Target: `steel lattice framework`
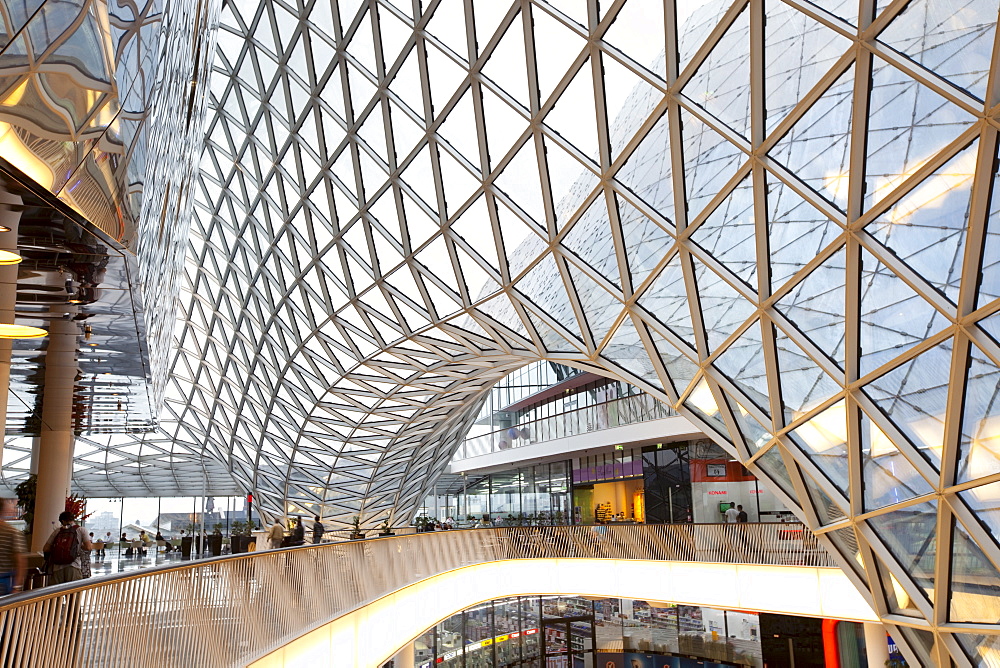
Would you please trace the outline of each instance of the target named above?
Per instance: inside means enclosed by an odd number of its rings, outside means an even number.
[[[426,494],[496,379],[531,360],[550,359],[624,379],[670,403],[762,477],[843,557],[843,565],[902,643],[924,664],[1000,665],[1000,545],[1000,195],[995,195],[999,102],[995,2],[741,0],[704,6],[678,30],[674,1],[634,0],[341,2],[224,4],[210,94],[208,128],[186,270],[186,295],[161,438],[202,448],[260,496],[267,512],[321,509],[326,516],[407,517]]]

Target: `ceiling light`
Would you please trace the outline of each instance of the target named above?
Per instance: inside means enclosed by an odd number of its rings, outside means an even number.
[[[22,259],[20,255],[11,251],[5,250],[0,250],[0,265],[11,265],[20,263]]]
[[[4,225],[0,225],[0,232],[7,232],[12,231],[10,230],[13,229],[8,226]]]
[[[46,336],[48,332],[44,329],[22,325],[8,324],[0,324],[0,338],[5,339],[17,339],[38,338]]]

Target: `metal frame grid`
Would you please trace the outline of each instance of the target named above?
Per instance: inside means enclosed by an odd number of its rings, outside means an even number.
[[[964,0],[959,8],[930,0],[740,0],[703,6],[677,31],[675,0],[556,1],[298,2],[225,3],[210,90],[207,133],[187,261],[183,315],[161,439],[202,446],[260,498],[268,514],[320,510],[335,520],[409,517],[447,462],[493,382],[516,367],[545,358],[632,382],[678,409],[772,486],[842,559],[845,568],[914,659],[926,665],[978,665],[1000,654],[1000,468],[997,450],[1000,373],[1000,201],[994,193],[998,147],[997,6],[985,0]],[[649,67],[649,44],[663,49]]]

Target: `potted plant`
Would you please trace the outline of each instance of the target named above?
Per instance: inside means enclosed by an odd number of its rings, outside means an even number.
[[[247,547],[250,541],[248,523],[246,522],[237,520],[232,523],[231,550],[233,554],[247,552]]]
[[[216,523],[213,527],[213,533],[207,537],[207,541],[210,552],[212,556],[220,556],[222,552],[222,523]]]
[[[379,526],[379,536],[395,536],[394,532],[391,530],[390,523],[389,519],[386,519],[383,524]]]
[[[350,536],[350,540],[356,540],[365,538],[365,532],[360,528],[361,521],[359,516],[355,515],[352,519],[351,524],[352,528]]]

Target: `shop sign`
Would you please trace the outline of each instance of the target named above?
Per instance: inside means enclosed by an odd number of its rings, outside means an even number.
[[[509,635],[504,634],[506,635],[500,635],[496,637],[494,641],[497,643],[503,642],[508,640],[509,639]]]
[[[482,646],[485,647],[492,645],[494,641],[492,638],[487,638],[482,641]]]

